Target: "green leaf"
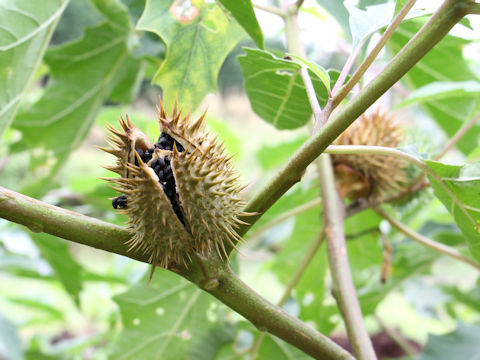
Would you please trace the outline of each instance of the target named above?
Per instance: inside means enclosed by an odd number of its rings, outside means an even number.
[[[301,64],[304,65],[320,79],[325,87],[330,95],[331,88],[330,87],[331,81],[330,77],[328,73],[324,68],[317,64],[302,58],[302,57],[291,54],[288,55]]]
[[[303,82],[299,72],[301,66],[295,62],[279,58],[266,51],[244,48],[246,55],[237,57],[245,80],[245,88],[253,110],[263,119],[279,129],[291,129],[303,126],[310,118],[312,113]],[[326,104],[328,97],[327,90],[319,78],[313,74],[312,81],[317,94],[317,99],[322,107]]]
[[[167,108],[171,108],[176,98],[191,111],[195,110],[201,101],[207,94],[215,92],[218,73],[223,62],[229,52],[244,35],[244,31],[234,22],[229,21],[218,6],[211,7],[202,2],[196,2],[186,9],[177,2],[157,1],[148,0],[144,11],[137,25],[137,30],[150,31],[159,36],[165,43],[167,47],[166,57],[151,82],[162,87],[164,101]]]
[[[308,360],[313,359],[306,354],[302,351],[296,348],[276,337],[269,334],[267,334],[259,350],[258,354],[260,359],[290,360]]]
[[[43,258],[47,261],[52,268],[56,277],[67,291],[72,297],[78,306],[80,302],[79,295],[82,288],[82,275],[83,269],[75,260],[70,253],[69,246],[67,242],[54,236],[44,233],[31,233],[30,235],[39,249]]]
[[[13,360],[20,360],[24,359],[21,341],[17,333],[15,326],[6,318],[0,315],[0,359]]]
[[[396,106],[399,108],[419,103],[426,103],[441,100],[455,98],[473,98],[478,101],[480,98],[480,81],[470,80],[472,81],[452,82],[434,82],[418,88],[410,93],[408,97]]]
[[[142,60],[129,56],[122,67],[118,72],[118,76],[115,81],[116,83],[108,99],[117,103],[129,104],[135,100],[139,92],[144,73],[145,65],[146,65]]]
[[[82,38],[50,49],[44,59],[51,72],[51,78],[43,95],[30,109],[18,114],[13,125],[22,132],[22,140],[16,144],[17,148],[41,148],[43,161],[36,161],[32,163],[50,170],[44,178],[36,176],[34,180],[40,184],[34,192],[37,196],[52,183],[52,178],[72,151],[80,145],[88,133],[98,111],[114,89],[124,78],[125,71],[135,72],[132,62],[138,65],[138,61],[130,56],[129,43],[133,34],[133,29],[129,21],[127,9],[117,0],[107,2],[95,0],[94,4],[104,17],[104,21],[96,27],[88,28]],[[117,96],[127,93],[117,88]]]
[[[43,301],[32,298],[16,298],[11,297],[7,298],[9,302],[24,306],[36,311],[36,313],[42,313],[48,316],[41,319],[44,323],[48,320],[64,320],[64,316],[62,311],[47,303]]]
[[[389,24],[392,18],[394,10],[392,2],[391,3],[368,6],[367,5],[366,10],[362,10],[352,5],[347,4],[345,5],[349,13],[349,23],[352,37],[352,41],[354,46],[370,35]]]
[[[257,157],[261,165],[264,170],[270,170],[284,163],[299,148],[307,139],[306,137],[301,137],[291,141],[281,143],[273,146],[265,145],[257,152]]]
[[[425,160],[425,163],[440,176],[445,185],[450,189],[453,194],[453,198],[433,177],[429,176],[432,187],[436,196],[451,214],[460,229],[465,236],[469,245],[470,251],[476,260],[480,262],[480,235],[479,231],[480,217],[480,162],[464,165],[449,165],[433,161]]]
[[[291,235],[281,244],[282,250],[272,260],[269,265],[275,274],[283,283],[287,284],[308,252],[312,243],[317,237],[321,228],[321,211],[319,206],[297,215],[294,219],[295,223]],[[321,311],[325,288],[325,278],[328,264],[324,247],[315,256],[296,287],[294,297],[300,309],[299,317],[304,321],[312,321],[316,323],[318,329],[322,332],[332,330],[321,316]],[[319,189],[315,186],[310,186],[305,189],[297,188],[285,196],[264,214],[269,217],[280,210],[284,212],[302,204],[318,196]]]
[[[264,49],[264,39],[263,34],[256,18],[253,8],[251,0],[218,0],[223,6],[237,21],[251,37],[259,48]]]
[[[145,278],[126,292],[114,298],[120,308],[122,319],[123,329],[118,339],[114,345],[112,358],[120,360],[129,359],[149,359],[155,358],[165,360],[190,359],[214,359],[217,352],[224,342],[233,340],[228,336],[220,337],[221,341],[216,340],[220,332],[228,331],[223,320],[223,314],[216,300],[193,284],[166,270],[157,269],[156,273],[147,288]]]
[[[462,49],[471,42],[448,34],[406,74],[403,79],[410,89],[414,90],[435,82],[455,82],[478,81],[477,77],[472,71],[463,56]],[[422,107],[449,137],[453,136],[460,128],[464,122],[469,120],[478,109],[480,105],[478,99],[471,97],[457,98],[448,98],[422,103]],[[393,53],[397,53],[418,31],[424,22],[421,18],[403,22],[386,45]],[[471,152],[477,145],[480,134],[480,125],[471,128],[460,140],[456,146],[465,154]]]
[[[480,358],[480,348],[478,345],[478,340],[480,337],[480,326],[458,323],[457,328],[452,332],[448,334],[440,336],[430,335],[423,352],[417,360],[440,360],[463,359],[476,359]]]
[[[61,15],[68,3],[68,0],[46,0],[41,2],[12,0],[3,0],[0,5],[1,22],[0,39],[0,81],[2,85],[0,91],[0,136],[7,129],[14,117],[19,105],[20,101],[24,96],[26,90],[32,81],[40,63],[54,29]]]

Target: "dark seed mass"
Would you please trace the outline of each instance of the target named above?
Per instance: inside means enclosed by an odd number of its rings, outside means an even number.
[[[174,212],[182,223],[185,224],[181,207],[179,204],[178,194],[176,192],[176,186],[174,176],[171,167],[169,157],[154,159],[149,166],[153,168],[158,177],[163,190],[170,201]],[[145,151],[139,148],[135,149],[141,159],[144,163],[148,163],[152,159],[155,149],[166,150],[172,151],[175,143],[178,152],[183,152],[184,148],[181,144],[169,135],[162,132],[157,142],[150,148]],[[119,207],[124,209],[127,205],[126,197],[122,195],[112,200],[112,206],[116,209]],[[135,157],[135,165],[138,166],[138,161]]]

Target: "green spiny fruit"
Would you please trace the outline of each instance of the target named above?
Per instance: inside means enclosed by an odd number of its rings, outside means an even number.
[[[243,188],[238,182],[238,177],[232,167],[230,158],[224,155],[224,148],[211,135],[204,132],[206,112],[199,119],[192,121],[189,115],[182,116],[175,103],[172,116],[168,117],[161,103],[157,114],[161,133],[158,142],[152,145],[147,136],[134,126],[127,115],[127,120],[120,119],[121,130],[108,126],[111,135],[109,143],[112,148],[100,148],[116,156],[116,164],[106,168],[119,174],[120,178],[106,178],[122,196],[113,200],[114,207],[122,207],[119,211],[129,216],[129,230],[133,236],[129,241],[130,249],[135,249],[149,255],[149,262],[153,265],[152,270],[157,265],[167,268],[180,264],[187,266],[196,252],[209,256],[215,251],[220,258],[227,258],[226,244],[233,246],[241,240],[234,228],[243,223],[238,217],[250,215],[241,211],[244,203],[240,195]]]

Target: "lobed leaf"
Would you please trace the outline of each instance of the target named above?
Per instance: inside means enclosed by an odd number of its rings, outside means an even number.
[[[279,58],[266,51],[244,48],[246,54],[238,57],[245,81],[245,88],[254,112],[263,119],[279,129],[293,129],[305,125],[310,118],[312,113],[304,85],[299,72],[301,65],[295,62]],[[319,78],[311,73],[312,80],[320,105],[324,107],[328,98],[328,91]]]
[[[254,41],[259,48],[264,49],[264,37],[255,15],[251,0],[218,0],[223,6],[235,19],[244,29]]]
[[[49,264],[52,268],[57,279],[62,284],[65,289],[72,297],[77,306],[80,304],[80,300],[79,296],[83,286],[82,276],[83,272],[82,266],[78,264],[69,252],[69,244],[63,240],[51,235],[44,233],[31,233],[30,235],[39,249],[42,256]]]
[[[403,79],[411,90],[419,89],[429,84],[437,82],[448,83],[459,83],[472,81],[478,82],[478,78],[470,68],[462,53],[462,48],[471,42],[448,34],[406,74]],[[445,133],[449,137],[453,136],[460,128],[464,122],[469,120],[480,107],[478,96],[469,96],[465,97],[459,97],[435,99],[421,104],[423,109],[427,112]],[[422,19],[415,19],[402,23],[386,46],[394,53],[397,53],[418,31],[423,24]],[[477,147],[480,131],[480,125],[471,128],[460,140],[457,145],[462,152],[467,155]]]
[[[423,352],[417,360],[440,360],[463,359],[476,359],[480,357],[480,348],[478,345],[478,340],[480,337],[480,326],[458,323],[457,328],[452,332],[448,334],[440,336],[430,335]]]
[[[190,358],[201,359],[196,355],[201,354],[203,359],[213,359],[221,346],[232,339],[228,336],[220,341],[214,341],[219,333],[226,331],[223,315],[218,303],[214,298],[191,283],[168,271],[157,269],[155,274],[150,284],[146,287],[146,279],[133,286],[126,292],[114,298],[120,308],[122,319],[123,329],[113,347],[113,358],[120,360],[129,359],[149,359],[173,360]]]
[[[212,7],[202,2],[192,2],[188,7],[184,7],[178,2],[156,1],[148,0],[143,13],[137,25],[138,30],[149,31],[158,35],[167,46],[166,58],[161,64],[152,81],[163,89],[163,101],[168,110],[172,107],[176,98],[191,111],[195,110],[205,96],[216,91],[216,82],[220,68],[227,55],[240,39],[244,37],[244,32],[241,27],[234,22],[229,21],[220,8],[216,6]]]
[[[394,11],[394,5],[390,3],[368,6],[366,10],[362,10],[353,5],[345,4],[346,7],[349,13],[349,25],[351,33],[353,45],[355,46],[363,40],[375,32],[388,25],[392,18]]]
[[[1,24],[0,35],[0,82],[2,86],[0,90],[0,135],[8,128],[16,113],[21,100],[32,81],[39,66],[54,29],[62,13],[68,4],[68,0],[47,0],[40,2],[35,2],[23,0],[5,0],[0,3],[0,20]]]
[[[398,108],[420,103],[429,103],[440,100],[456,98],[466,98],[478,101],[480,98],[480,81],[471,80],[469,81],[449,82],[435,81],[419,88],[411,92],[407,98],[397,105]]]
[[[464,165],[450,165],[428,160],[424,161],[435,173],[439,175],[446,186],[450,189],[454,196],[453,197],[441,186],[435,178],[428,176],[436,196],[451,214],[459,228],[466,237],[471,253],[476,260],[480,262],[480,235],[479,231],[480,227],[480,162]]]
[[[88,133],[98,111],[112,93],[117,100],[125,100],[130,92],[127,88],[134,86],[134,82],[124,77],[124,73],[135,74],[141,71],[140,62],[131,56],[130,44],[134,30],[129,20],[127,8],[121,4],[119,0],[106,2],[95,0],[94,4],[104,17],[104,21],[97,26],[88,28],[82,38],[50,49],[47,53],[44,60],[50,69],[50,80],[41,98],[30,108],[18,114],[13,125],[22,132],[22,140],[16,144],[16,149],[40,148],[44,158],[35,160],[32,167],[44,166],[50,170],[45,178],[37,177],[32,185],[35,191],[31,190],[38,197],[52,184],[52,178],[73,150],[79,147]],[[125,85],[125,79],[129,85]]]
[[[331,88],[330,87],[331,81],[330,77],[328,73],[324,68],[319,65],[308,60],[302,58],[302,57],[291,54],[288,55],[301,64],[305,66],[312,72],[320,79],[330,95]]]

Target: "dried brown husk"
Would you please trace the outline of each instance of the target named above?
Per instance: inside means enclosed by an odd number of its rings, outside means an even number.
[[[158,119],[161,131],[168,134],[184,147],[184,151],[179,151],[176,145],[171,151],[156,149],[151,160],[144,164],[135,149],[139,148],[145,150],[153,146],[148,139],[129,119],[120,121],[121,131],[109,126],[111,148],[101,148],[116,156],[117,160],[114,166],[106,168],[117,173],[121,177],[105,179],[114,184],[114,189],[127,197],[127,207],[119,210],[129,216],[128,228],[132,235],[129,244],[131,248],[149,255],[149,263],[167,268],[180,264],[187,267],[196,252],[209,256],[217,256],[226,260],[228,255],[225,249],[226,243],[234,247],[241,240],[235,230],[243,222],[238,218],[250,215],[241,211],[244,206],[241,193],[244,187],[239,184],[238,177],[231,164],[231,158],[226,156],[223,146],[217,142],[216,138],[205,132],[205,113],[199,118],[193,121],[189,115],[183,116],[175,104],[171,117],[167,115],[161,103],[158,112]],[[181,207],[185,224],[179,220],[160,184],[157,175],[149,165],[155,159],[166,156],[170,159],[178,197],[178,202]]]
[[[403,192],[407,190],[411,180],[408,175],[408,163],[401,159],[382,155],[362,154],[356,154],[342,155],[337,154],[332,156],[337,183],[341,195],[351,199],[366,198],[375,202],[381,202],[390,197]],[[403,141],[402,129],[394,116],[381,109],[377,109],[374,113],[364,114],[334,141],[334,145],[369,145],[389,147],[398,147]]]

